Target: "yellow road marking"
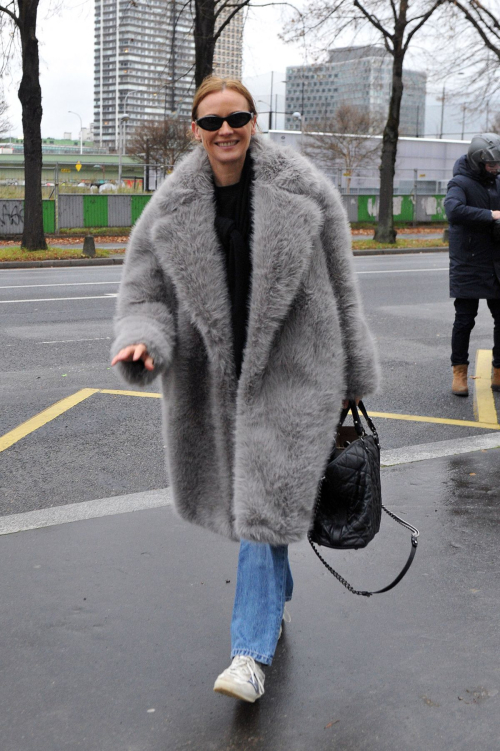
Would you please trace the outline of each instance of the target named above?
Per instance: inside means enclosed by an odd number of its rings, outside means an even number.
[[[59,401],[28,420],[12,430],[0,437],[0,453],[23,438],[67,411],[73,407],[86,399],[98,391],[98,389],[85,388],[80,390],[74,394]]]
[[[142,392],[136,391],[118,390],[100,389],[95,392],[107,394],[122,395],[143,397],[156,398],[161,398],[162,394],[154,392]]]
[[[453,425],[463,427],[471,427],[488,429],[493,430],[499,430],[500,426],[497,422],[492,423],[458,420],[454,419],[440,418],[392,413],[373,412],[370,410],[370,416],[390,419],[410,421],[430,423],[445,424]]]
[[[492,393],[490,381],[491,363],[491,352],[481,349],[478,353],[476,372],[479,377],[476,382],[483,380],[479,392],[476,388],[479,421],[469,421],[394,413],[370,412],[373,417],[380,418],[428,423],[433,424],[444,424],[462,427],[469,427],[492,430],[500,430]],[[147,392],[126,390],[98,389],[87,388],[80,390],[74,394],[61,400],[11,431],[0,437],[0,453],[23,438],[67,411],[89,397],[97,393],[159,399],[162,395],[156,392]],[[488,376],[485,375],[488,368]]]
[[[474,385],[474,413],[479,422],[498,422],[493,392],[491,388],[492,368],[492,350],[477,350],[476,357],[476,363]]]
[[[490,421],[484,419],[480,422],[422,416],[410,415],[395,413],[390,413],[374,412],[370,411],[370,415],[382,418],[430,423],[447,424],[465,427],[472,427],[496,430],[500,429],[495,411],[494,419]],[[118,390],[108,390],[102,389],[98,392],[119,395],[161,398],[161,393]]]

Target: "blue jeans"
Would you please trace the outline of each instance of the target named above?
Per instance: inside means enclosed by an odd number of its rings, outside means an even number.
[[[288,559],[288,546],[274,546],[242,540],[240,544],[235,599],[231,627],[231,657],[238,655],[249,655],[259,662],[267,665],[271,664],[277,644],[285,603],[292,599],[293,581]]]

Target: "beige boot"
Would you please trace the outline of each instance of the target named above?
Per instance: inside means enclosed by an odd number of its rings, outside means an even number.
[[[493,370],[493,374],[491,386],[492,390],[500,392],[500,368],[494,367]]]
[[[467,397],[469,393],[468,388],[467,375],[468,367],[465,363],[461,365],[453,365],[453,374],[452,393],[459,396]]]

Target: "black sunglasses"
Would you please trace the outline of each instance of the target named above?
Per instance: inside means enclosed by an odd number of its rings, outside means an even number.
[[[235,112],[226,117],[211,115],[199,118],[195,121],[198,126],[204,130],[211,131],[219,130],[226,121],[231,128],[240,128],[248,124],[253,117],[253,113],[246,111],[238,111],[240,112]]]

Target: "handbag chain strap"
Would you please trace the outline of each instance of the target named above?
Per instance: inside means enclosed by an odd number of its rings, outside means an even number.
[[[403,568],[396,578],[388,586],[376,591],[367,591],[355,590],[352,585],[330,566],[320,554],[311,538],[311,533],[308,534],[308,540],[313,550],[319,559],[332,575],[347,589],[354,594],[367,597],[377,594],[387,592],[398,584],[406,574],[412,563],[415,556],[418,543],[418,538],[420,534],[418,529],[389,510],[382,503],[382,509],[393,519],[411,532],[411,550],[408,558]],[[362,440],[365,433],[360,420],[355,401],[349,401],[349,408],[343,408],[337,428],[337,434],[344,421],[349,411],[352,412],[355,429]],[[373,435],[376,444],[380,452],[380,446],[378,434],[374,424],[368,414],[362,401],[360,400],[357,406],[359,407]],[[318,492],[318,498],[315,506],[314,515],[318,507],[320,497]]]
[[[406,521],[402,519],[382,505],[382,509],[392,518],[400,524],[412,532],[411,539],[411,550],[408,558],[403,568],[396,578],[388,586],[376,591],[365,591],[355,590],[352,585],[330,566],[320,554],[311,538],[310,532],[308,535],[309,542],[313,550],[319,559],[334,577],[347,589],[354,594],[369,597],[375,594],[387,592],[398,584],[405,575],[413,562],[418,544],[419,531]]]

